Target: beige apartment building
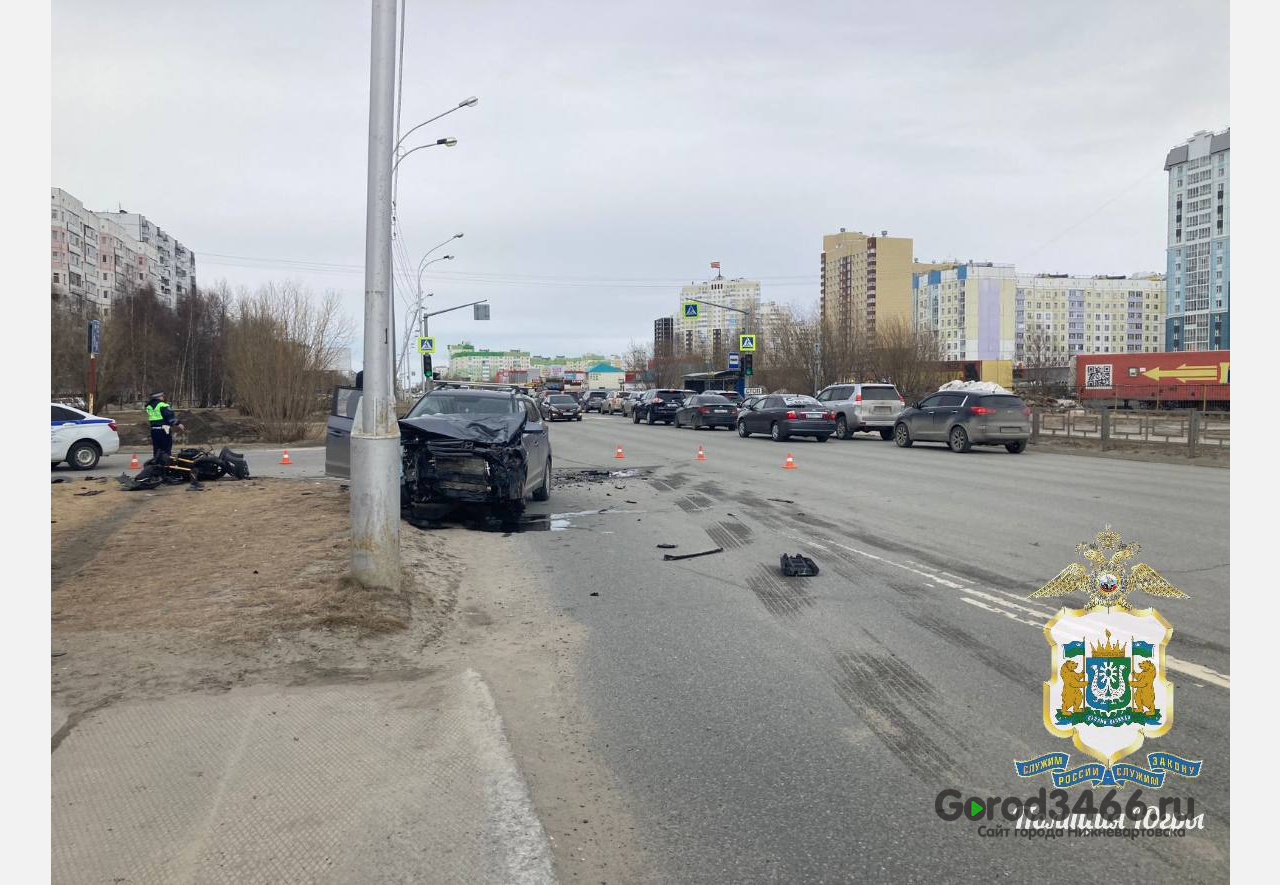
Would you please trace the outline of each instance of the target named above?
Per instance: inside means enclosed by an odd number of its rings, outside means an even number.
[[[824,235],[821,263],[820,305],[823,323],[854,338],[874,337],[878,327],[883,328],[891,322],[899,322],[910,328],[914,317],[912,274],[933,265],[916,265],[913,256],[913,239],[905,237],[889,237],[884,230],[878,236],[842,229],[839,233]]]

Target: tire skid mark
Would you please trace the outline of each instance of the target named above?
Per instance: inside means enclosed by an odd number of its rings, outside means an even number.
[[[713,542],[719,546],[726,549],[734,549],[742,546],[742,542],[734,535],[727,531],[724,526],[718,524],[704,529]]]
[[[1021,686],[1036,684],[1043,679],[1043,674],[1031,668],[1024,662],[1003,654],[991,646],[989,642],[982,641],[932,610],[914,611],[904,609],[902,613],[910,620],[952,645],[974,656],[986,666]]]
[[[961,780],[960,767],[950,749],[964,746],[959,734],[944,716],[942,699],[928,682],[901,660],[892,655],[871,650],[851,650],[836,654],[835,688],[842,700],[861,717],[885,747],[916,777],[927,782],[955,782]],[[932,735],[939,735],[944,742],[935,741]]]
[[[768,611],[775,616],[784,617],[796,617],[805,609],[816,605],[816,600],[808,594],[801,583],[805,579],[793,579],[785,580],[778,575],[768,565],[760,565],[754,574],[748,576],[747,581],[748,586]]]

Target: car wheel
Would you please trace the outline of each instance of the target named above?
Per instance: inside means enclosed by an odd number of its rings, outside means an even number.
[[[1024,440],[1018,441],[1006,444],[1006,450],[1012,454],[1021,454],[1026,448],[1028,443]]]
[[[583,421],[583,416],[580,414],[576,416],[575,420],[579,421]]]
[[[549,500],[552,469],[552,459],[548,456],[545,469],[544,478],[539,488],[535,489],[532,495],[532,499],[537,502],[545,502]]]
[[[911,447],[913,443],[906,423],[899,422],[894,429],[894,439],[898,447],[905,448]]]
[[[824,443],[829,439],[829,434],[819,434],[815,436],[815,440],[820,443]]]
[[[783,432],[777,422],[773,422],[771,425],[770,432],[771,438],[776,442],[781,442],[786,441],[789,437],[789,435]]]
[[[894,430],[891,428],[881,428],[880,433],[881,439],[886,441],[890,440],[894,438]]]
[[[950,448],[957,453],[964,453],[970,451],[971,445],[967,433],[963,427],[956,425],[948,436]]]
[[[837,419],[836,434],[837,438],[844,440],[848,440],[852,437],[849,432],[846,418],[841,414]]]
[[[652,413],[647,416],[647,422],[651,427],[655,423],[655,419]]]
[[[101,454],[99,449],[93,442],[81,441],[72,446],[68,453],[67,460],[70,465],[76,469],[87,470],[94,468],[98,464]]]
[[[751,436],[751,432],[747,430],[744,423],[740,421],[737,424],[737,429],[738,435],[742,438],[747,438]]]

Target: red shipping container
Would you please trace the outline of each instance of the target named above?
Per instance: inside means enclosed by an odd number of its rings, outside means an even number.
[[[1230,368],[1229,351],[1096,354],[1076,356],[1075,361],[1074,387],[1080,401],[1108,400],[1120,407],[1143,405],[1176,408],[1200,408],[1225,407],[1230,401]]]

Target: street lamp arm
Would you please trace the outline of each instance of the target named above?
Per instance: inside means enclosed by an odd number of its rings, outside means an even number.
[[[422,285],[422,274],[431,264],[446,260],[453,260],[454,256],[450,255],[446,255],[420,264],[417,279],[417,289],[421,293]]]
[[[403,134],[397,142],[393,150],[393,154],[397,152],[405,140],[411,134],[424,126],[435,121],[464,107],[471,107],[478,103],[478,98],[472,96],[450,109],[426,120],[418,124]]]
[[[392,173],[396,171],[407,156],[421,150],[425,147],[434,147],[437,145],[443,145],[452,147],[458,143],[457,138],[436,138],[436,141],[430,141],[416,147],[411,147],[411,149],[403,152],[392,166]]]

